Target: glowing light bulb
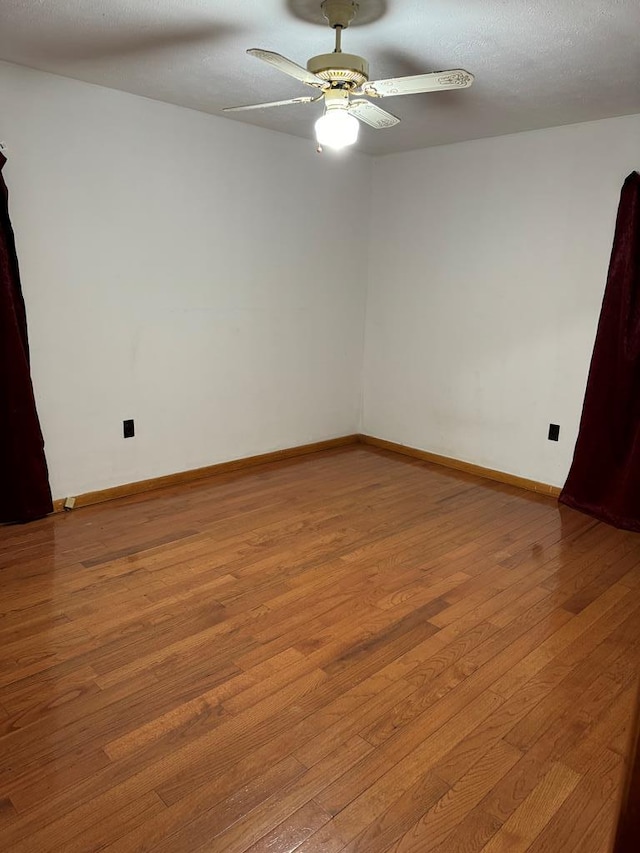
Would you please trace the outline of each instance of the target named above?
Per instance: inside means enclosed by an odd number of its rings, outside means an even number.
[[[330,109],[320,118],[316,121],[315,126],[316,137],[319,144],[338,150],[355,143],[357,139],[359,127],[359,121],[344,109],[335,109]]]

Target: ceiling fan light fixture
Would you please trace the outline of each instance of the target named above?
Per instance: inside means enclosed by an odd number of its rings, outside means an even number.
[[[315,122],[316,139],[321,146],[339,150],[355,143],[358,136],[359,124],[358,120],[344,109],[330,109]]]
[[[263,103],[224,108],[225,112],[252,110],[288,105],[313,103],[324,100],[325,114],[314,123],[319,152],[324,146],[339,150],[354,144],[357,140],[360,121],[375,129],[392,128],[401,120],[369,99],[466,88],[473,84],[474,76],[463,69],[454,69],[380,80],[370,80],[368,61],[359,55],[342,53],[341,42],[342,31],[348,27],[358,10],[358,0],[323,0],[321,6],[323,13],[336,35],[335,48],[332,53],[313,56],[307,62],[306,68],[280,54],[260,48],[250,48],[248,53],[289,76],[315,89],[315,96],[303,96]]]

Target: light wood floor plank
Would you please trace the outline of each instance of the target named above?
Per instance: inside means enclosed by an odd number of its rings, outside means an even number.
[[[349,446],[57,515],[24,527],[0,527],[0,850],[24,852],[195,853],[318,853],[507,853],[605,853],[616,816],[640,658],[640,538],[559,506],[554,500],[369,447]]]

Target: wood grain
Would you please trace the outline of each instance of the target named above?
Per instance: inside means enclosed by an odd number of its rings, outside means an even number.
[[[217,463],[210,465],[169,474],[84,493],[72,497],[73,501],[72,510],[133,495],[188,483],[230,472],[326,450],[359,442],[359,435],[353,434],[273,451],[265,453]],[[62,498],[54,500],[54,512],[61,512],[65,510],[65,504],[68,498]]]
[[[640,655],[640,539],[557,505],[551,497],[368,445],[352,444],[189,482],[56,515],[24,527],[0,527],[0,849],[18,853],[55,851],[277,853],[427,853],[552,853],[570,849],[605,853],[621,795]]]
[[[191,469],[157,477],[84,493],[72,497],[73,505],[69,509],[74,509],[168,487],[181,485],[231,472],[266,464],[279,460],[290,459],[309,454],[358,443],[379,447],[429,462],[473,474],[477,476],[551,496],[559,496],[560,489],[551,485],[485,467],[363,434],[352,434],[334,438],[213,464],[195,469]],[[66,497],[53,501],[54,513],[65,511]]]
[[[630,727],[627,749],[627,763],[624,786],[620,796],[620,802],[614,844],[614,853],[631,853],[637,846],[640,833],[640,693],[636,687],[636,708],[633,723]]]
[[[557,497],[560,493],[560,488],[544,483],[486,467],[454,458],[445,456],[372,436],[361,434],[358,439],[363,443],[395,452],[428,462],[469,473],[498,482],[516,486],[526,490]]]

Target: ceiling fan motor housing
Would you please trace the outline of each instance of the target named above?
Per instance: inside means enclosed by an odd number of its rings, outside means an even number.
[[[317,76],[332,83],[345,83],[352,87],[360,86],[369,79],[369,66],[367,61],[362,57],[350,54],[333,52],[328,54],[323,54],[310,58],[307,63],[307,69]]]

